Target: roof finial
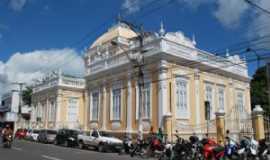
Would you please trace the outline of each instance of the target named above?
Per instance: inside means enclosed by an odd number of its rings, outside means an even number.
[[[122,20],[121,12],[120,14],[119,12],[117,19],[118,24],[120,24]]]
[[[165,35],[165,31],[163,21],[161,21],[159,34],[161,35],[159,36],[164,36]]]
[[[229,57],[230,56],[228,47],[226,50],[226,57]]]
[[[198,44],[196,42],[195,34],[193,34],[192,37],[192,44],[194,45]]]

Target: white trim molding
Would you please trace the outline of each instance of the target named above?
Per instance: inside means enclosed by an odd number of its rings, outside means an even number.
[[[176,119],[190,119],[190,85],[189,78],[187,77],[180,76],[176,75],[175,80],[175,92],[174,90],[175,96],[175,110],[176,110],[175,115]],[[177,94],[178,86],[178,82],[180,86],[179,87],[181,93],[184,99],[179,99],[180,98],[180,95]],[[182,106],[186,106],[186,110],[181,110],[181,106],[180,104],[182,104]],[[179,105],[180,109],[178,112],[177,106]],[[184,90],[181,90],[181,86],[183,88]],[[177,102],[179,103],[178,105]],[[179,100],[179,102],[177,101]]]

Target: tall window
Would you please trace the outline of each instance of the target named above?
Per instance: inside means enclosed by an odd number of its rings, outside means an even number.
[[[78,98],[70,97],[68,101],[68,121],[71,122],[75,122],[77,121],[78,109],[79,108],[78,105]]]
[[[99,104],[99,93],[98,92],[94,92],[93,94],[92,92],[92,105],[91,116],[91,120],[95,120],[94,121],[98,120],[98,116]]]
[[[224,92],[224,88],[222,87],[221,86],[218,90],[218,101],[219,109],[224,111],[225,109],[225,102],[224,98],[225,98]]]
[[[181,78],[177,78],[176,81],[176,114],[177,118],[187,118],[189,117],[188,112],[188,98],[187,91],[188,93],[187,86],[188,84],[186,79]]]
[[[42,111],[43,108],[41,104],[39,103],[37,107],[37,116],[42,119],[43,114]]]
[[[237,91],[236,104],[236,105],[241,116],[242,114],[243,116],[244,111],[245,113],[244,108],[244,97],[243,92],[239,91],[238,93]]]
[[[144,100],[143,114],[143,118],[148,119],[150,118],[151,114],[151,108],[150,104],[151,105],[150,101],[151,101],[150,93],[151,87],[150,83],[146,84],[144,86],[144,94],[143,92]]]
[[[121,89],[119,88],[117,89],[113,89],[112,94],[113,95],[112,100],[112,120],[120,120],[121,104]]]
[[[55,107],[54,102],[55,101],[51,101],[49,102],[48,111],[48,121],[52,122],[52,121],[56,120],[54,118],[56,117],[54,116],[56,111],[55,112],[54,105]]]
[[[45,108],[46,104],[45,106],[46,103],[42,103],[44,104],[41,104],[41,117],[42,121],[45,121],[46,115],[46,106]]]
[[[207,84],[205,90],[206,88],[206,94],[205,92],[206,97],[206,101],[209,101],[210,107],[210,118],[213,119],[214,118],[213,103],[213,90],[212,86]]]

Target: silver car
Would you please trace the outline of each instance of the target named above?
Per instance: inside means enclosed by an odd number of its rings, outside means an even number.
[[[54,143],[57,132],[58,131],[52,130],[42,129],[44,130],[40,130],[38,137],[38,141],[42,143]]]

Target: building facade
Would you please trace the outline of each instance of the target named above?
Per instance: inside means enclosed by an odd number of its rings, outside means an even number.
[[[31,122],[32,128],[37,128],[58,129],[62,128],[83,129],[85,125],[85,91],[85,83],[84,79],[65,75],[60,71],[48,75],[40,82],[34,86],[33,91],[32,101],[33,107],[31,115]]]
[[[195,133],[203,135],[208,131],[211,134],[216,132],[215,123],[215,112],[220,111],[224,111],[226,115],[226,128],[231,130],[235,133],[239,133],[249,125],[240,123],[249,117],[251,112],[250,99],[249,77],[248,76],[246,63],[238,55],[221,57],[196,48],[196,42],[184,36],[182,32],[165,32],[162,24],[159,33],[146,33],[143,39],[143,46],[141,49],[139,41],[136,40],[137,34],[127,25],[123,23],[118,23],[101,36],[92,44],[84,58],[86,70],[86,95],[85,100],[86,106],[86,128],[91,129],[95,128],[116,134],[131,133],[136,134],[138,130],[139,110],[139,103],[138,68],[131,62],[130,57],[138,56],[139,51],[143,53],[144,60],[143,69],[144,81],[142,113],[142,122],[143,130],[146,134],[152,127],[156,131],[160,128],[164,129],[166,133],[172,135],[178,130],[183,136]],[[210,120],[206,122],[205,111],[205,101],[210,102]]]
[[[16,123],[18,120],[19,102],[19,91],[14,90],[12,91],[7,93],[3,95],[1,99],[0,112],[1,112],[0,121],[3,124],[9,124],[14,128],[16,128]]]

